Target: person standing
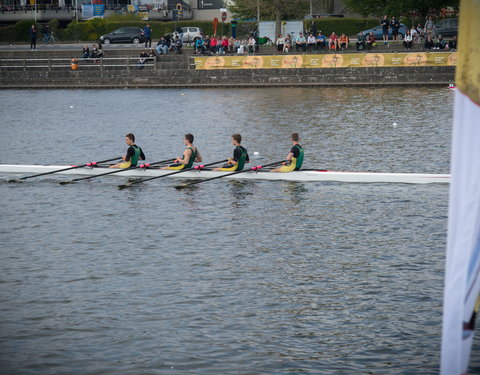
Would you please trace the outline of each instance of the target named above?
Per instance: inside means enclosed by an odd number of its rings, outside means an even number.
[[[281,53],[282,51],[283,53],[284,46],[284,42],[285,40],[282,34],[278,34],[277,41],[276,39],[277,52]]]
[[[226,164],[219,168],[215,168],[214,171],[240,171],[244,169],[244,164],[249,162],[249,158],[247,150],[241,145],[242,137],[240,134],[233,134],[231,137],[231,143],[235,148],[233,154],[233,158],[229,158]]]
[[[432,35],[434,29],[434,25],[435,26],[431,16],[429,16],[425,24],[424,28],[424,32],[425,32],[427,36],[430,35]]]
[[[397,41],[398,39],[398,35],[400,26],[400,22],[393,16],[392,15],[391,23],[392,33],[392,37],[394,41]]]
[[[140,147],[135,144],[135,137],[133,133],[128,133],[125,137],[125,142],[129,147],[127,151],[126,155],[122,156],[123,162],[112,165],[108,168],[128,168],[137,166],[138,160],[145,160],[145,155]]]
[[[271,172],[287,172],[296,171],[300,170],[303,163],[304,157],[304,151],[302,147],[299,143],[299,134],[295,132],[291,134],[291,140],[294,146],[290,150],[289,154],[287,156],[286,160],[280,168],[276,168],[271,170]]]
[[[388,33],[390,24],[386,14],[381,21],[381,24],[382,28],[383,38],[384,44],[388,44]]]
[[[145,48],[151,48],[152,41],[151,38],[151,34],[152,30],[150,24],[147,24],[144,28],[143,30],[145,38]]]
[[[36,45],[38,33],[37,29],[35,24],[32,24],[31,27],[30,32],[31,46],[31,50],[37,50]]]
[[[197,148],[194,145],[193,147],[194,137],[192,134],[188,133],[184,135],[184,144],[186,148],[182,155],[182,156],[176,158],[172,164],[167,167],[161,168],[163,169],[178,170],[192,168],[194,162],[201,162],[202,158]]]

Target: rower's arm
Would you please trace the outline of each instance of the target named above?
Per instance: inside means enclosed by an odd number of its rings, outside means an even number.
[[[145,160],[146,158],[146,157],[142,149],[140,149],[140,160]]]
[[[184,165],[188,164],[189,159],[192,152],[192,150],[188,149],[186,149],[183,154],[183,158],[177,158],[177,162]]]
[[[202,157],[199,151],[198,150],[197,148],[197,155],[195,161],[196,162],[202,162]]]

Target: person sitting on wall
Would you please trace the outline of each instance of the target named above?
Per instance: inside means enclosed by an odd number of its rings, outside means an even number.
[[[307,51],[311,52],[315,50],[316,42],[315,36],[313,34],[309,34],[307,40]]]
[[[326,38],[322,33],[320,30],[316,38],[316,50],[319,51],[323,51],[327,44]]]
[[[329,40],[329,49],[332,50],[336,51],[338,48],[338,38],[334,31],[331,33]]]
[[[439,35],[436,41],[435,40],[435,45],[434,49],[438,50],[443,49],[445,49],[446,43],[442,36],[443,35]]]
[[[276,42],[277,52],[279,52],[279,53],[283,52],[284,47],[284,43],[285,39],[282,35],[283,34],[278,34],[278,36]]]
[[[368,36],[367,35],[366,44],[367,50],[369,50],[370,51],[372,47],[376,46],[376,41],[373,32],[370,32]]]
[[[427,34],[424,45],[424,49],[430,49],[434,48],[435,45],[431,34]]]
[[[405,35],[403,43],[405,47],[407,50],[411,50],[411,49],[413,42],[413,38],[411,33],[410,30],[407,30]]]
[[[457,39],[456,35],[454,35],[452,40],[448,41],[445,47],[445,49],[450,50],[456,50],[457,48]]]
[[[356,47],[357,51],[361,51],[365,49],[365,36],[362,31],[357,34],[357,38]]]
[[[175,39],[173,46],[173,50],[178,54],[182,54],[182,50],[183,44],[179,36],[176,36]]]
[[[140,53],[140,58],[137,64],[137,68],[139,69],[143,69],[144,67],[145,62],[146,62],[149,55],[146,49]]]
[[[82,55],[82,59],[86,59],[90,57],[90,51],[89,47],[85,44],[83,47]]]
[[[195,47],[194,54],[205,54],[205,49],[204,42],[201,38],[197,38],[195,41]]]
[[[162,37],[157,44],[156,49],[157,54],[168,54],[168,45],[166,40],[165,37]]]
[[[299,52],[299,49],[302,49],[303,52],[306,52],[306,40],[301,31],[295,41],[295,46],[296,52]]]
[[[349,38],[343,32],[338,41],[339,46],[342,50],[347,49],[348,49],[349,42]]]
[[[292,46],[291,36],[289,34],[285,37],[284,41],[284,45],[283,52],[288,53],[290,50]]]

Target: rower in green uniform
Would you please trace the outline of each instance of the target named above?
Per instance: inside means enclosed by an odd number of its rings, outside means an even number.
[[[126,168],[133,167],[137,166],[138,160],[145,160],[145,155],[140,147],[135,144],[135,137],[132,133],[128,133],[125,137],[125,142],[129,147],[126,154],[122,158],[123,162],[110,166],[109,168]]]
[[[231,138],[232,145],[236,146],[233,153],[233,158],[229,158],[227,163],[220,168],[215,168],[214,171],[240,171],[244,169],[244,164],[249,162],[249,157],[247,151],[241,144],[242,138],[240,134],[233,134]]]
[[[167,167],[161,169],[179,170],[183,169],[192,168],[194,162],[201,162],[202,158],[197,148],[193,146],[194,136],[188,132],[184,137],[184,143],[186,148],[182,156],[176,158],[172,164]]]
[[[304,151],[299,142],[299,137],[298,133],[291,133],[291,139],[293,146],[287,156],[286,160],[281,167],[271,170],[271,172],[290,172],[296,170],[300,170],[304,159]]]

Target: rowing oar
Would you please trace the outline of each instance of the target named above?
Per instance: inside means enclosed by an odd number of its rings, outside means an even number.
[[[265,167],[277,165],[282,163],[286,161],[287,160],[282,160],[280,161],[263,165],[254,166],[249,169],[242,170],[229,173],[219,176],[214,177],[199,181],[189,183],[185,185],[180,185],[174,187],[177,189],[182,189],[201,183],[225,177],[242,173],[251,171],[255,171],[256,172]]]
[[[129,182],[125,183],[127,184],[119,185],[118,188],[123,189],[132,185],[152,180],[170,176],[189,171],[196,170],[200,170],[204,168],[205,167],[209,166],[226,162],[229,159],[225,159],[225,160],[218,161],[207,164],[197,166],[190,168],[184,169],[158,176],[148,178]]]
[[[166,159],[168,160],[164,160],[156,162],[143,164],[133,167],[116,169],[112,171],[107,172],[100,174],[89,176],[77,178],[73,179],[69,181],[63,181],[59,183],[62,185],[68,184],[83,180],[104,176],[112,174],[119,173],[130,170],[141,168],[146,168],[153,165],[163,164],[169,162],[173,161],[175,159]]]
[[[85,164],[73,166],[57,170],[49,172],[42,173],[29,176],[27,176],[17,179],[8,180],[8,182],[18,182],[21,180],[52,174],[69,170],[85,167],[93,167],[97,165],[97,164],[118,160],[122,158],[120,157],[115,157],[117,158],[113,158],[96,162],[90,162]]]

